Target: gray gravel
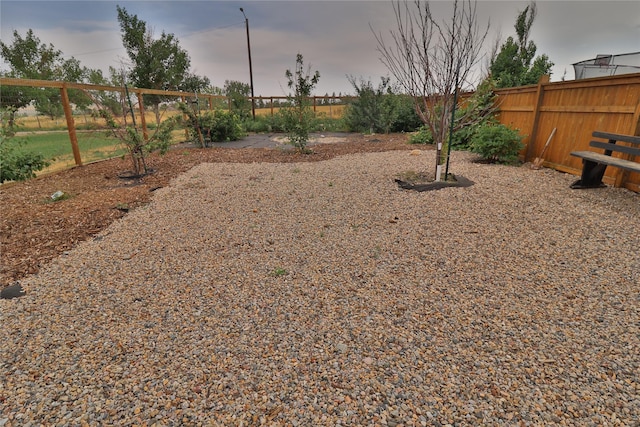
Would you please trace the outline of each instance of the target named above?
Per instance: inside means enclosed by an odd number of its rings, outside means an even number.
[[[94,238],[54,261],[38,275],[21,281],[26,297],[0,301],[0,426],[159,425],[421,426],[444,425],[640,425],[640,196],[622,189],[569,190],[574,177],[549,170],[478,164],[469,153],[454,153],[452,171],[477,183],[470,187],[419,193],[400,190],[393,179],[404,171],[431,168],[433,152],[416,155],[403,151],[345,156],[325,162],[294,164],[204,164],[191,170],[157,193],[151,205],[135,210]]]

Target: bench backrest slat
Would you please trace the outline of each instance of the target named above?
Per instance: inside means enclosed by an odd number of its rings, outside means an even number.
[[[610,133],[606,132],[594,131],[592,134],[593,137],[624,142],[640,145],[640,136],[623,135],[619,134]]]
[[[606,150],[619,152],[633,155],[640,156],[640,148],[633,147],[613,144],[607,142],[597,141],[591,141],[590,146]]]

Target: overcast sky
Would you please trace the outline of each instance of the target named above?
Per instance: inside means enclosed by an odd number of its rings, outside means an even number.
[[[193,72],[209,77],[214,85],[222,87],[226,79],[250,82],[244,17],[238,8],[243,7],[249,21],[255,95],[280,96],[287,94],[285,70],[294,69],[296,53],[301,53],[306,63],[322,75],[314,94],[354,93],[346,76],[362,77],[375,83],[389,73],[379,59],[376,41],[369,26],[385,34],[396,26],[390,1],[175,1],[21,1],[0,0],[0,39],[11,45],[15,29],[24,37],[28,29],[32,29],[41,42],[51,44],[67,57],[76,57],[83,66],[102,69],[106,75],[109,65],[119,68],[127,59],[121,40],[116,5],[120,5],[153,28],[157,37],[162,31],[175,34],[181,47],[189,53]],[[640,51],[640,1],[537,1],[538,13],[530,38],[537,44],[539,54],[547,54],[554,64],[552,81],[573,78],[573,63],[592,58],[599,54],[618,54]],[[478,20],[483,26],[490,22],[490,32],[486,43],[487,51],[498,35],[503,40],[514,33],[514,24],[518,14],[529,3],[518,1],[490,1],[478,0]],[[435,12],[444,19],[451,15],[451,1],[432,1]]]

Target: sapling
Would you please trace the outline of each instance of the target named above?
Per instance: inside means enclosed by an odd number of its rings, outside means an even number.
[[[284,129],[287,134],[288,142],[302,152],[308,152],[306,147],[308,143],[310,130],[312,129],[315,116],[310,104],[309,98],[312,91],[319,81],[320,75],[318,71],[311,75],[310,66],[305,70],[302,56],[299,52],[296,57],[296,67],[293,73],[289,70],[286,70],[285,75],[288,80],[288,87],[294,90],[294,93],[288,96],[290,106],[279,111],[282,116]]]

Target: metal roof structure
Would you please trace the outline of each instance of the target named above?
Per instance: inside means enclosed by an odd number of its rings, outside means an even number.
[[[596,58],[583,61],[572,64],[574,68],[575,76],[576,80],[580,79],[618,75],[636,73],[640,73],[640,52],[629,53],[616,55],[606,54],[598,54]]]

